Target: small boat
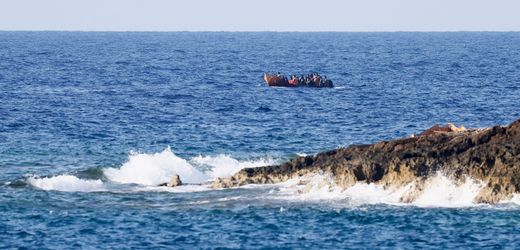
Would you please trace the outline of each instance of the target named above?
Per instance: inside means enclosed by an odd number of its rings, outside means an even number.
[[[303,87],[332,88],[333,84],[331,80],[321,76],[315,73],[305,76],[299,77],[294,75],[289,79],[282,75],[278,74],[274,74],[264,73],[264,80],[268,86],[277,87]]]

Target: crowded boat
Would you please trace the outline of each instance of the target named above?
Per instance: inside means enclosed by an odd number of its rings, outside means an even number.
[[[322,76],[317,73],[305,74],[299,75],[292,75],[288,77],[280,73],[274,74],[264,73],[264,80],[268,86],[281,87],[315,87],[319,88],[326,87],[330,88],[333,87],[332,80],[328,79],[327,76]]]

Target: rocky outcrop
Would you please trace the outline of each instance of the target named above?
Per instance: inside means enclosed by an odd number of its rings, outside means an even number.
[[[158,186],[161,186],[174,187],[182,185],[182,182],[179,175],[178,174],[174,174],[176,175],[173,175],[168,183],[163,183]]]
[[[282,182],[292,178],[299,177],[311,174],[322,173],[333,176],[336,185],[346,189],[358,182],[375,183],[387,186],[400,186],[412,184],[417,188],[400,199],[405,202],[412,202],[421,191],[421,187],[426,179],[440,172],[444,174],[456,182],[464,182],[467,177],[483,182],[484,186],[475,198],[475,202],[482,203],[492,203],[511,198],[513,194],[520,191],[520,119],[507,126],[497,126],[490,128],[477,130],[453,129],[446,131],[433,129],[427,133],[413,137],[381,142],[369,145],[356,145],[320,153],[314,156],[298,157],[279,165],[243,169],[231,177],[218,179],[213,182],[213,186],[219,188],[231,187],[249,184],[266,184]]]

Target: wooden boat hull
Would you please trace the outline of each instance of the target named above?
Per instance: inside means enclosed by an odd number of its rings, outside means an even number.
[[[268,86],[277,87],[294,87],[294,85],[289,84],[289,82],[285,79],[275,75],[271,75],[266,73],[264,73],[264,80]]]

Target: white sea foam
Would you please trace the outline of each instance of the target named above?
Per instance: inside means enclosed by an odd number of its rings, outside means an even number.
[[[167,192],[194,192],[212,190],[206,182],[219,177],[229,176],[244,168],[275,164],[274,160],[269,158],[241,161],[235,159],[228,155],[206,156],[198,156],[188,160],[183,159],[175,155],[169,147],[161,152],[150,154],[130,154],[129,159],[119,168],[104,168],[104,174],[111,182],[123,184],[139,184],[139,187],[109,185],[111,191],[124,190],[132,192],[154,191]],[[360,182],[345,190],[334,183],[334,177],[322,174],[316,174],[292,179],[282,184],[277,184],[274,192],[264,194],[268,197],[305,201],[328,200],[344,200],[353,205],[382,203],[391,204],[406,204],[401,202],[402,198],[411,192],[416,191],[414,183],[400,187],[383,187],[382,185]],[[484,184],[468,178],[464,183],[458,185],[443,174],[439,173],[425,182],[423,189],[412,203],[413,205],[422,206],[457,207],[474,205],[473,201]],[[84,180],[71,175],[59,175],[59,176],[43,178],[35,177],[26,178],[28,183],[40,189],[49,190],[91,192],[107,190],[107,185],[100,180]],[[183,183],[197,185],[185,185],[173,188],[156,186],[170,180],[175,174],[179,175]],[[515,195],[510,202],[520,204],[520,195]],[[252,185],[256,188],[267,188],[271,190],[268,185]]]
[[[439,172],[437,175],[427,181],[423,192],[413,203],[419,206],[431,206],[454,207],[458,207],[471,206],[475,205],[474,200],[483,186],[483,184],[467,177],[465,182],[459,185],[454,182]]]
[[[379,185],[372,183],[368,184],[359,182],[350,188],[345,191],[346,195],[351,198],[352,203],[357,204],[375,204],[380,203],[391,204],[395,205],[400,204],[400,198],[408,192],[409,192],[412,186],[411,184],[401,187],[395,187],[385,188],[381,185]]]
[[[519,193],[515,193],[512,198],[509,202],[517,205],[520,205],[520,195]]]
[[[191,192],[204,191],[209,189],[209,185],[199,185],[219,177],[223,177],[230,176],[244,168],[256,167],[275,163],[275,161],[269,158],[241,161],[235,159],[228,155],[208,156],[201,156],[195,157],[188,161],[176,156],[169,147],[161,152],[149,154],[143,153],[133,153],[129,155],[128,161],[118,168],[105,168],[103,172],[106,178],[112,182],[122,184],[137,184],[143,186],[131,189],[137,191],[160,191],[183,192]],[[71,175],[62,175],[54,177],[46,178],[29,177],[27,182],[38,188],[48,190],[71,191],[95,191],[104,190],[104,183],[100,180],[83,180]],[[180,176],[182,182],[186,184],[198,184],[196,185],[184,185],[176,188],[164,187],[158,187],[158,185],[169,182],[172,176],[176,174]],[[111,188],[111,191],[128,191],[128,187],[123,187],[119,188]]]
[[[340,200],[344,199],[353,205],[385,203],[383,204],[401,205],[410,204],[401,202],[402,198],[411,192],[415,191],[416,186],[412,183],[399,187],[384,187],[378,184],[359,182],[353,186],[345,190],[337,186],[334,182],[332,177],[326,175],[318,174],[311,176],[306,176],[292,179],[282,184],[279,193],[279,198],[283,199],[298,200]],[[411,204],[418,206],[447,207],[460,207],[477,205],[472,202],[483,186],[482,183],[476,181],[469,178],[459,186],[440,172],[425,182],[424,189]]]
[[[119,183],[131,183],[149,186],[158,185],[169,181],[171,177],[177,174],[179,175],[183,183],[200,184],[216,178],[230,176],[242,169],[267,165],[274,164],[274,160],[267,158],[247,161],[239,161],[228,155],[206,156],[198,156],[188,160],[183,159],[174,154],[169,147],[159,153],[151,154],[131,154],[128,161],[119,168],[108,168],[104,170],[104,174],[109,180]]]
[[[168,182],[173,175],[178,174],[183,183],[200,184],[216,178],[230,176],[244,168],[255,167],[272,164],[275,162],[271,159],[261,159],[253,161],[239,161],[227,155],[209,156],[199,156],[195,157],[189,161],[176,156],[169,147],[159,153],[151,154],[134,154],[130,155],[129,160],[119,168],[108,168],[104,170],[105,176],[112,181],[120,183],[132,183],[150,186]]]
[[[284,199],[295,200],[306,200],[310,201],[329,200],[338,200],[345,199],[346,197],[345,193],[336,185],[331,177],[327,175],[317,174],[316,175],[306,176],[291,179],[285,182],[280,184],[280,192],[278,198]]]
[[[335,184],[333,177],[321,174],[316,174],[318,175],[307,176],[292,179],[282,184],[280,190],[281,192],[279,197],[285,199],[311,201],[334,200],[345,200],[355,205],[385,203],[395,204],[399,203],[400,198],[410,187],[410,185],[399,188],[384,188],[380,185],[359,182],[346,190]]]
[[[269,158],[264,158],[256,160],[246,161],[239,161],[227,155],[220,155],[216,156],[199,156],[192,158],[191,162],[202,167],[210,167],[205,173],[211,179],[217,179],[215,178],[230,176],[234,174],[244,168],[250,168],[269,165],[276,163],[273,159]]]
[[[100,180],[88,180],[80,179],[75,176],[71,175],[59,175],[59,176],[39,178],[40,177],[28,177],[26,182],[37,188],[45,190],[54,190],[68,192],[85,192],[104,191],[104,183]]]
[[[168,182],[175,173],[179,175],[183,183],[201,183],[207,180],[207,176],[199,170],[195,168],[187,161],[175,155],[169,147],[159,153],[149,154],[142,153],[140,154],[131,154],[128,161],[119,168],[108,168],[104,170],[105,176],[111,181],[119,183],[131,183],[143,185],[157,185]]]
[[[163,192],[180,193],[184,193],[203,192],[212,190],[211,186],[209,185],[182,185],[180,186],[175,187],[161,186],[138,186],[132,189],[133,192]]]

